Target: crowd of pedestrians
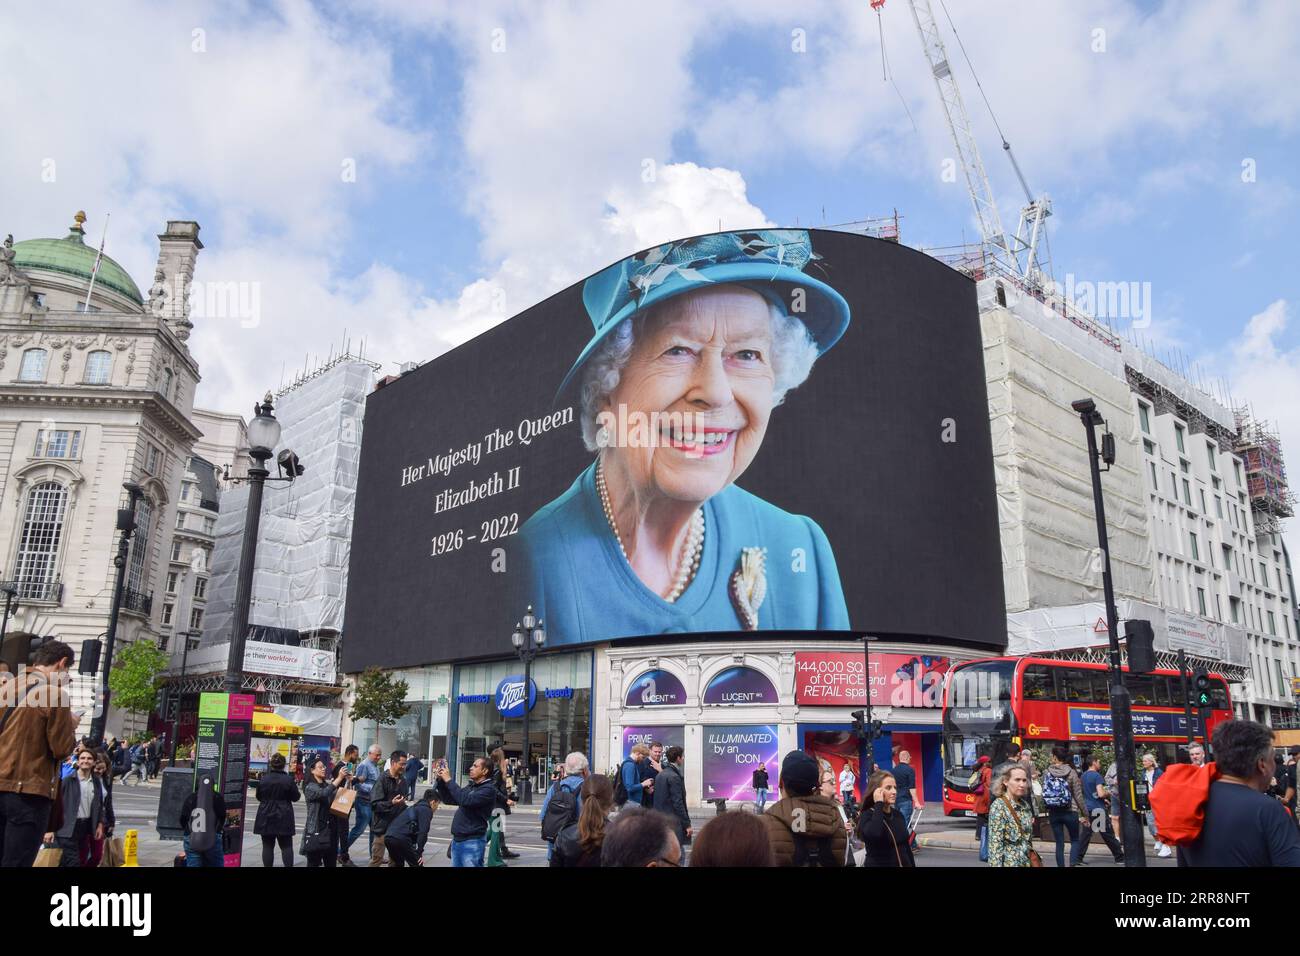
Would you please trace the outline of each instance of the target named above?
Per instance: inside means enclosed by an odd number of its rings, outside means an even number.
[[[847,763],[839,772],[810,754],[793,750],[782,759],[773,802],[766,765],[753,772],[754,805],[719,811],[698,827],[688,807],[685,749],[638,743],[611,776],[592,772],[586,755],[574,751],[558,767],[540,805],[539,825],[552,867],[913,867],[917,778],[908,751],[896,748],[891,769],[872,768],[864,783]],[[248,795],[256,805],[253,833],[261,839],[263,866],[354,866],[350,851],[364,833],[368,866],[424,867],[436,813],[450,813],[447,857],[454,868],[502,865],[519,855],[505,845],[505,820],[518,803],[517,769],[501,748],[474,760],[459,783],[447,763],[372,745],[363,758],[355,745],[329,755],[300,751],[274,755]],[[127,747],[114,740],[102,750],[74,737],[80,714],[69,705],[65,684],[75,656],[68,646],[54,640],[41,646],[30,669],[12,681],[20,705],[0,708],[0,864],[30,867],[44,844],[64,867],[100,866],[114,833],[113,783],[130,774],[147,781],[162,761],[162,742],[154,736]],[[1295,818],[1298,747],[1276,757],[1272,731],[1251,721],[1227,720],[1213,730],[1211,763],[1200,743],[1188,747],[1188,764],[1161,768],[1153,753],[1142,754],[1140,773],[1152,798],[1145,822],[1159,857],[1176,855],[1181,866],[1300,866],[1300,835]],[[1075,754],[1060,744],[1036,767],[1031,751],[1014,748],[998,763],[981,756],[971,777],[981,858],[995,868],[1042,866],[1034,837],[1050,832],[1058,867],[1083,865],[1094,832],[1121,864],[1119,783],[1099,752]],[[215,868],[227,863],[226,804],[212,775],[199,773],[175,820],[183,836],[178,865]]]

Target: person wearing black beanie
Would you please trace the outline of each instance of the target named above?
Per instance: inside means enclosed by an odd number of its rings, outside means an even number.
[[[824,866],[835,867],[844,865],[847,836],[835,801],[818,793],[820,766],[812,756],[801,751],[792,751],[783,758],[779,783],[781,800],[770,806],[762,817],[768,827],[776,865],[784,867]]]

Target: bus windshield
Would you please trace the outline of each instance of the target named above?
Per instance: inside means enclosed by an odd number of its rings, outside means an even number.
[[[995,762],[1004,754],[1013,731],[1011,700],[1016,662],[1012,660],[978,662],[958,667],[951,672],[947,688],[946,708],[944,712],[945,782],[955,790],[967,791],[969,778],[979,757],[987,755]]]

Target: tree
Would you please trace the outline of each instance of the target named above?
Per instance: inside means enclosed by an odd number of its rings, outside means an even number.
[[[148,640],[140,640],[126,646],[116,657],[109,678],[112,704],[130,713],[137,714],[149,714],[156,705],[158,691],[162,685],[160,674],[168,666],[169,658],[156,644]]]
[[[409,688],[407,682],[372,666],[366,669],[358,680],[352,709],[349,715],[350,720],[373,720],[380,725],[391,725],[409,712],[410,708],[404,701]]]

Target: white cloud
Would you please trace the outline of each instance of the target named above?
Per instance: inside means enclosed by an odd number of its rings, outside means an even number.
[[[654,180],[637,188],[618,187],[611,191],[608,200],[612,210],[604,217],[610,235],[636,250],[682,237],[705,232],[766,227],[774,224],[747,198],[745,180],[738,171],[722,168],[701,168],[692,162],[665,166],[656,171]]]
[[[1081,4],[1063,0],[998,0],[977,5],[947,4],[984,88],[1033,188],[1051,193],[1107,176],[1116,157],[1128,164],[1136,144],[1217,134],[1230,122],[1285,132],[1300,126],[1300,85],[1278,82],[1300,57],[1300,5],[1243,0],[1168,2],[1149,15],[1125,0]],[[784,55],[736,81],[737,95],[703,105],[697,132],[707,161],[751,169],[768,162],[788,162],[791,153],[817,165],[862,160],[866,166],[908,172],[940,189],[938,160],[954,152],[913,19],[904,3],[885,6],[884,41],[894,80],[916,118],[916,135],[894,90],[881,80],[878,23],[865,3],[826,4],[798,12],[800,23],[808,21],[808,53]],[[995,190],[1014,185],[1014,175],[997,148],[1000,141],[942,7],[935,5],[940,29]],[[1211,174],[1194,163],[1153,169],[1136,186],[1155,189],[1199,185]],[[1123,190],[1112,178],[1108,188]]]
[[[97,245],[108,213],[112,214],[106,249],[147,290],[157,256],[157,239],[167,219],[195,219],[197,203],[217,213],[201,222],[205,250],[198,259],[197,282],[257,282],[268,292],[263,327],[224,341],[225,323],[197,324],[193,347],[204,377],[199,401],[239,409],[277,378],[286,353],[273,351],[274,339],[261,340],[271,322],[296,328],[295,345],[308,340],[327,348],[308,304],[330,286],[355,203],[367,195],[378,169],[402,166],[430,147],[428,138],[403,121],[390,52],[358,30],[344,35],[302,0],[286,0],[272,9],[246,4],[215,5],[199,12],[174,5],[123,3],[111,5],[49,4],[36,15],[8,6],[0,11],[0,57],[10,77],[5,136],[0,139],[0,178],[6,183],[4,231],[17,237],[62,236],[76,209],[88,210],[88,242]],[[356,183],[344,182],[342,163],[356,160]],[[248,374],[259,381],[252,388],[231,389]],[[319,259],[311,269],[302,268],[306,253]],[[41,178],[53,163],[53,183]]]
[[[1230,379],[1236,403],[1248,403],[1257,417],[1276,425],[1284,458],[1289,458],[1291,464],[1290,475],[1294,476],[1300,463],[1300,343],[1291,331],[1292,303],[1279,298],[1249,318],[1237,340],[1225,349],[1208,357],[1204,364]],[[1294,561],[1300,560],[1300,519],[1288,519],[1287,545]],[[1291,489],[1293,494],[1300,491],[1293,482]]]

